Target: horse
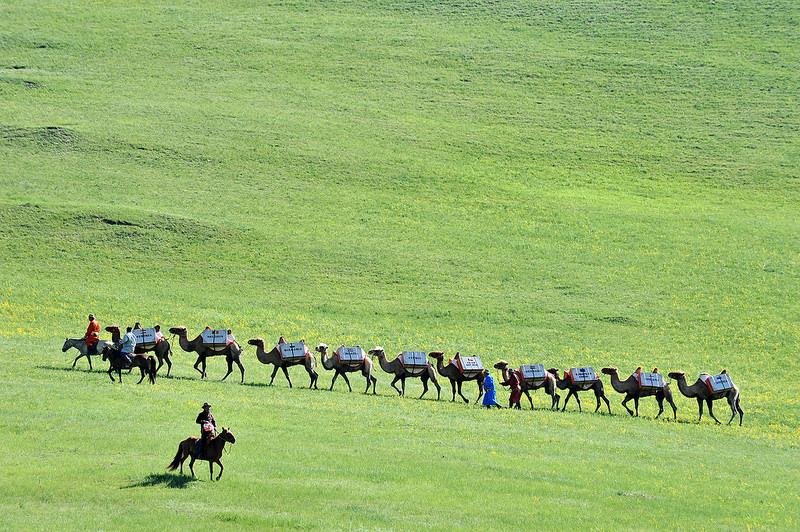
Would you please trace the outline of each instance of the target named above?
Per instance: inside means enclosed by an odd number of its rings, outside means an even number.
[[[78,350],[80,354],[73,360],[72,368],[74,368],[79,359],[85,356],[89,362],[90,370],[93,370],[91,359],[91,355],[89,355],[85,339],[81,338],[66,338],[61,352],[67,352],[69,349],[74,348]],[[113,345],[111,343],[105,340],[99,340],[96,349],[96,355],[99,355],[105,347]]]
[[[192,457],[189,466],[193,478],[195,474],[193,469],[193,465],[196,460],[204,460],[209,462],[210,476],[211,481],[214,481],[213,472],[213,464],[215,463],[219,466],[220,470],[216,479],[218,482],[223,473],[224,468],[220,460],[226,441],[234,445],[236,440],[232,432],[227,428],[223,427],[221,432],[206,443],[200,456],[197,455],[196,445],[199,438],[195,437],[190,437],[179,443],[177,452],[173,460],[168,467],[168,471],[175,471],[180,465],[180,473],[183,474],[183,464],[187,457]]]
[[[156,365],[154,356],[146,356],[141,354],[132,356],[132,361],[129,365],[126,357],[109,345],[103,348],[102,355],[102,361],[108,360],[110,365],[107,372],[113,383],[115,381],[112,375],[112,371],[117,371],[120,384],[122,382],[121,373],[122,369],[130,369],[137,366],[140,370],[141,376],[137,384],[142,382],[147,373],[151,384],[155,384],[156,378]]]

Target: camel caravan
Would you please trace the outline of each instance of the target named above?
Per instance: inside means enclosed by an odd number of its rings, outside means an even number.
[[[261,364],[274,365],[268,385],[273,385],[277,372],[282,371],[290,388],[292,384],[288,368],[302,365],[309,377],[309,389],[316,389],[319,375],[316,354],[320,355],[323,369],[334,372],[329,390],[333,390],[338,378],[344,379],[349,391],[353,391],[348,374],[361,374],[366,385],[363,393],[375,395],[377,382],[375,359],[379,368],[393,377],[389,385],[403,398],[407,379],[420,379],[423,388],[420,400],[429,392],[429,381],[437,389],[436,401],[442,397],[438,377],[447,378],[451,387],[451,402],[455,402],[457,396],[466,403],[471,402],[462,392],[463,383],[473,380],[477,386],[476,404],[484,397],[485,407],[484,383],[492,380],[480,357],[462,355],[459,351],[450,359],[441,351],[403,351],[390,361],[383,347],[377,346],[367,352],[360,346],[340,346],[331,352],[327,344],[319,343],[312,352],[303,340],[288,342],[282,335],[268,351],[263,338],[252,338],[246,343],[255,347],[256,358]],[[117,373],[117,381],[122,383],[122,370],[140,369],[140,384],[146,376],[151,384],[155,384],[158,371],[166,364],[168,377],[172,367],[171,342],[161,333],[158,325],[151,328],[128,327],[124,337],[118,324],[104,328],[113,336],[111,341],[99,340],[99,327],[91,314],[90,323],[84,338],[66,338],[61,352],[76,349],[79,353],[72,363],[73,369],[81,358],[86,357],[92,371],[91,356],[98,355],[109,362],[108,376],[114,381],[113,372]],[[604,404],[611,415],[611,408],[601,376],[591,367],[574,367],[561,371],[536,361],[514,368],[504,359],[491,366],[500,372],[503,386],[509,386],[511,393],[510,407],[520,408],[519,398],[524,394],[534,410],[531,392],[541,389],[550,397],[550,409],[565,411],[572,397],[582,412],[581,394],[591,392],[596,399],[595,414]],[[623,396],[621,405],[631,417],[639,417],[639,399],[654,397],[659,409],[656,420],[663,414],[666,400],[677,420],[677,410],[671,386],[657,368],[647,373],[640,367],[623,379],[616,367],[603,367],[600,374],[607,375],[612,389]],[[207,358],[224,357],[227,367],[223,381],[232,373],[234,363],[239,369],[244,384],[243,350],[229,329],[212,329],[208,326],[190,340],[186,327],[170,327],[169,331],[177,340],[182,351],[195,353],[197,357],[193,367],[206,380]],[[713,413],[713,402],[725,398],[731,410],[730,425],[738,415],[740,427],[743,421],[739,389],[724,368],[718,376],[702,372],[693,384],[688,385],[684,371],[667,373],[684,397],[696,399],[701,422],[705,406],[715,423],[721,423]],[[566,391],[563,403],[559,391]],[[633,410],[627,405],[633,400]]]

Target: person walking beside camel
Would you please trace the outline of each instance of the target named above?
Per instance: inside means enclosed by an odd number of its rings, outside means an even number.
[[[522,394],[519,377],[516,370],[512,370],[507,373],[507,380],[501,382],[501,385],[510,387],[511,393],[509,400],[509,408],[521,409],[520,401]]]
[[[484,370],[485,373],[484,384],[483,383],[484,391],[483,401],[482,403],[486,408],[490,408],[494,407],[498,408],[502,408],[500,404],[496,400],[496,392],[493,378],[492,377],[487,370]]]
[[[86,332],[83,338],[86,344],[88,355],[97,355],[97,347],[99,340],[100,325],[95,319],[94,315],[90,313],[88,316],[89,322]]]

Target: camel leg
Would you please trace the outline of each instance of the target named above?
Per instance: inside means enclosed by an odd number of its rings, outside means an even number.
[[[659,411],[655,419],[658,419],[662,414],[664,410],[663,405],[664,399],[664,395],[662,394],[657,394],[656,397],[657,402],[659,407]]]
[[[639,398],[640,397],[636,396],[634,398],[634,403],[635,407],[636,417],[639,417]]]
[[[483,389],[484,380],[482,379],[477,381],[479,392],[479,394],[476,400],[476,404],[480,403],[482,397],[484,393],[484,387]]]
[[[189,465],[190,470],[193,478],[197,478],[193,469],[193,465],[195,462],[196,458],[193,456],[191,456],[191,459]]]
[[[743,418],[744,413],[740,406],[740,400],[737,394],[736,403],[736,407],[739,414],[740,420],[739,426],[742,426]]]
[[[198,371],[201,375],[202,380],[205,376],[205,365],[204,360],[203,358],[198,356],[198,357],[194,365],[193,364],[194,369]],[[203,369],[198,368],[202,361],[203,364]]]
[[[285,366],[281,366],[281,368],[286,378],[290,388],[292,388],[292,384],[289,376],[287,367]]]
[[[454,379],[450,378],[449,380],[451,385],[452,397],[451,402],[455,402],[456,388],[456,384]]]
[[[713,413],[713,402],[711,398],[710,397],[706,399],[707,407],[708,407],[709,415],[714,419],[717,424],[721,424],[719,420],[717,419]]]
[[[623,400],[621,404],[631,416],[634,416],[634,412],[627,406],[627,402],[629,402],[632,397],[630,395],[626,395],[625,399]],[[598,406],[599,404],[599,398],[598,400]]]
[[[348,378],[347,379],[346,373],[342,373],[342,377],[347,384],[348,386],[349,392],[352,392],[352,388]]]
[[[162,357],[157,355],[158,361],[159,362],[157,367],[155,371],[158,372],[162,366],[163,366],[164,362]]]
[[[310,378],[310,382],[309,389],[318,389],[317,386],[317,382],[318,374],[310,367],[306,367],[308,373]]]
[[[215,461],[219,467],[220,470],[216,480],[219,481],[222,475],[224,468],[222,464],[219,460],[219,459]]]
[[[458,393],[459,396],[463,399],[465,403],[469,404],[469,400],[462,394],[462,387],[463,381],[457,381]]]
[[[373,395],[376,395],[376,388],[377,378],[371,375],[370,374],[368,382],[367,391],[369,388],[369,381],[373,382],[372,383],[373,391]]]
[[[568,393],[563,404],[562,408],[562,412],[565,411],[567,405],[570,398],[573,394],[573,392],[572,390],[568,390]]]
[[[397,391],[399,396],[402,396],[402,394],[401,390],[397,388],[396,383],[399,379],[400,381],[400,377],[396,376],[395,377],[391,383],[391,386]]]
[[[335,382],[339,375],[339,370],[337,369],[334,374],[331,385],[329,391],[332,391],[334,388]]]
[[[279,365],[275,365],[271,377],[269,384],[269,386],[272,386],[273,384],[274,379],[279,369]]]
[[[577,403],[579,408],[579,412],[582,412],[582,406],[580,400],[579,394],[577,392],[573,394]],[[598,402],[599,404],[599,401]]]
[[[428,391],[428,380],[424,375],[421,379],[423,386],[423,391],[419,398],[421,400]]]
[[[221,380],[222,381],[223,381],[231,374],[233,370],[232,369],[233,362],[231,358],[227,357],[226,358],[227,368],[227,372]]]
[[[168,368],[167,372],[167,376],[170,376],[172,364],[172,363],[168,353],[164,356],[164,360],[166,361]]]
[[[728,401],[730,407],[732,411],[732,415],[728,423],[728,425],[730,425],[737,414],[737,410],[735,404],[735,398],[733,397],[729,397]]]
[[[677,418],[677,409],[671,394],[665,397],[673,410],[673,415],[675,421]]]
[[[529,390],[526,389],[522,391],[525,394],[529,401],[531,408],[531,410],[535,410],[534,409],[532,401],[532,398],[530,394]]]
[[[605,403],[607,407],[609,415],[610,413],[611,415],[610,403],[606,396],[604,394],[599,397],[605,402]]]
[[[243,365],[238,358],[234,361],[240,369],[241,379],[240,383],[243,384],[244,382],[244,375],[245,371]]]
[[[699,423],[702,419],[703,411],[703,400],[699,398],[697,398],[697,400],[699,411],[699,416],[698,421]]]
[[[405,377],[402,377],[401,380],[402,395],[404,398],[405,394]]]

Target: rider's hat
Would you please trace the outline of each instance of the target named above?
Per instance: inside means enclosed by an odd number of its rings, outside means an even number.
[[[211,408],[211,405],[206,402],[202,405],[202,408]]]

